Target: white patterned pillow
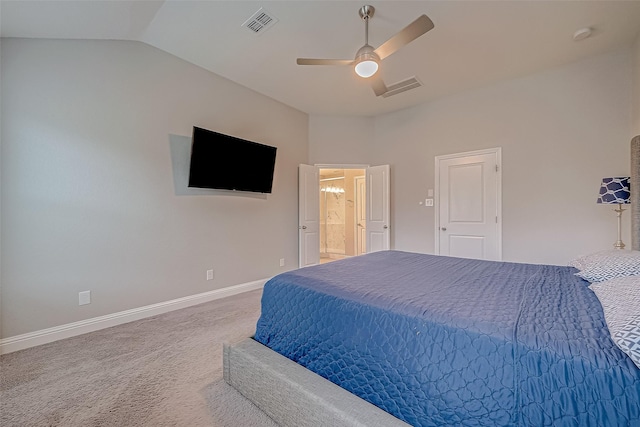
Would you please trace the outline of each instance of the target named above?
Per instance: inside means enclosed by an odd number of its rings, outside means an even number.
[[[640,368],[640,315],[636,316],[620,330],[613,335],[613,339],[617,346],[627,354],[638,368]]]
[[[590,282],[597,282],[609,280],[618,277],[640,275],[640,251],[622,250],[607,250],[587,255],[573,260],[568,264],[580,270],[576,275]]]
[[[619,348],[630,356],[636,365],[640,366],[640,276],[628,276],[591,284],[590,288],[596,295],[602,305],[608,329],[613,340]],[[634,346],[634,332],[635,330],[636,336]]]
[[[583,269],[588,265],[594,262],[596,262],[600,259],[621,253],[622,251],[618,249],[611,249],[588,254],[581,256],[570,261],[568,265],[576,268],[579,270]]]

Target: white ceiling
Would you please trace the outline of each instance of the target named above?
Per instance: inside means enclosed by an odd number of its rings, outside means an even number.
[[[318,114],[371,116],[400,109],[504,79],[517,77],[630,45],[640,31],[640,1],[372,1],[190,1],[180,0],[158,1],[19,1],[1,0],[1,37],[137,40],[154,46],[307,113]],[[357,11],[365,3],[377,8],[369,29],[369,43],[376,47],[422,14],[427,14],[435,24],[434,29],[382,61],[380,75],[388,85],[415,75],[425,86],[388,98],[376,97],[365,79],[359,78],[349,66],[297,66],[295,60],[299,57],[351,59],[364,43],[364,25]],[[273,27],[256,35],[241,25],[262,6],[279,20]],[[593,27],[593,36],[579,42],[572,41],[572,34],[581,27]]]

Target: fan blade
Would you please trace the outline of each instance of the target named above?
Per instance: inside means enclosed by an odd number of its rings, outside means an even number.
[[[297,58],[297,65],[349,65],[353,64],[354,60],[329,59],[319,59],[301,58]]]
[[[392,54],[402,47],[434,28],[434,24],[429,17],[425,15],[421,15],[421,16],[381,45],[374,52],[382,59]]]
[[[380,96],[385,94],[388,90],[388,89],[383,81],[379,76],[375,76],[372,81],[372,87],[374,92],[376,96]]]

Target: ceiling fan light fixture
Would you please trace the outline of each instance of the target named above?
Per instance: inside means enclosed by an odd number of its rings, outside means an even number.
[[[355,71],[359,76],[364,78],[368,78],[372,76],[377,72],[378,68],[378,63],[373,60],[363,60],[357,63],[355,67]]]
[[[378,55],[374,51],[373,47],[368,44],[364,46],[357,52],[355,60],[355,71],[359,76],[364,78],[368,78],[372,76],[377,72],[379,65],[380,60]]]

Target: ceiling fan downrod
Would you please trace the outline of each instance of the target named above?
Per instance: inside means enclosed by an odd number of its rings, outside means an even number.
[[[374,6],[368,5],[364,5],[366,6],[362,6],[359,10],[359,15],[365,22],[365,45],[368,45],[368,25],[369,19],[373,17],[375,10]]]
[[[368,42],[368,26],[369,20],[373,15],[375,11],[374,7],[370,5],[365,5],[359,9],[359,15],[365,22],[365,45],[360,48],[356,54],[355,59],[355,72],[360,76],[364,78],[370,77],[377,72],[380,59],[378,55],[373,51],[375,50]]]

